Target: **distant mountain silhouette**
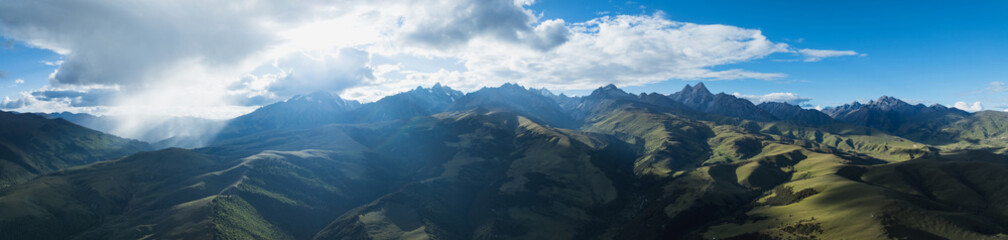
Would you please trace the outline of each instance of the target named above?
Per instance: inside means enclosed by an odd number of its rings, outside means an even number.
[[[558,103],[553,99],[544,95],[539,91],[525,88],[516,84],[508,83],[496,88],[484,88],[466,95],[460,98],[451,105],[448,110],[455,111],[479,108],[494,110],[505,110],[515,112],[540,122],[555,126],[570,127],[575,127],[576,123],[572,117],[565,113]]]
[[[840,121],[861,125],[881,130],[885,132],[924,142],[933,143],[953,141],[947,136],[943,136],[940,131],[942,126],[967,118],[970,113],[957,109],[936,104],[931,106],[920,104],[912,105],[896,98],[888,96],[883,96],[864,104],[856,102],[836,107],[824,109],[823,112]]]
[[[309,128],[337,122],[342,119],[341,114],[355,109],[361,106],[358,101],[346,100],[327,92],[320,91],[309,94],[296,96],[285,101],[267,105],[249,113],[228,121],[215,138],[219,140],[228,139],[271,130],[285,130]]]
[[[406,119],[419,116],[425,116],[443,112],[455,101],[463,97],[463,93],[437,83],[432,88],[424,88],[418,87],[413,90],[385,97],[373,103],[366,104],[346,114],[343,118],[343,122],[376,122],[400,119]]]
[[[800,124],[810,126],[817,126],[835,123],[837,122],[828,115],[817,110],[811,109],[804,109],[798,106],[786,103],[774,102],[764,102],[756,106],[760,108],[774,116],[780,120]]]
[[[145,125],[135,126],[136,129],[130,129],[130,134],[123,134],[119,137],[131,138],[151,143],[154,148],[181,147],[188,148],[205,146],[212,139],[220,128],[224,125],[224,121],[191,117],[170,117],[166,116],[151,122],[145,122]],[[106,133],[117,134],[122,123],[128,120],[129,116],[96,116],[85,113],[76,113],[63,112],[59,113],[35,113],[49,119],[61,118],[79,125]]]
[[[681,91],[674,93],[669,96],[672,99],[699,111],[727,116],[760,121],[773,121],[778,119],[774,116],[759,108],[751,102],[747,100],[723,93],[713,94],[707,89],[703,83],[699,83],[694,86],[686,85]]]

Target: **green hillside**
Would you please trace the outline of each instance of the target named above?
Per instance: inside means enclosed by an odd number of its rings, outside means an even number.
[[[23,114],[0,111],[0,190],[28,180],[40,175],[51,173],[60,169],[91,163],[97,161],[117,158],[140,151],[149,149],[148,144],[137,141],[120,138],[82,127],[61,119],[47,119],[34,114]]]
[[[509,91],[466,98],[472,108],[451,111],[373,123],[329,123],[289,129],[269,129],[217,141],[213,145],[193,150],[170,148],[101,161],[73,162],[0,190],[0,239],[999,239],[1008,237],[1008,158],[1002,125],[1008,114],[980,111],[931,131],[953,141],[928,145],[879,128],[844,122],[761,121],[701,112],[664,99],[658,94],[634,96],[609,86],[583,98],[560,98],[567,108],[544,96],[525,106],[502,104],[508,93],[523,96],[537,92],[511,85]],[[38,134],[52,131],[94,133],[94,139],[117,140],[106,135],[52,122],[32,128],[38,142],[19,146],[88,142],[72,134]],[[32,150],[33,156],[64,156],[55,151]],[[526,113],[543,109],[545,114],[526,117]],[[493,102],[492,107],[481,107],[480,101]],[[779,105],[778,113],[793,108]],[[364,104],[359,112],[372,111]]]

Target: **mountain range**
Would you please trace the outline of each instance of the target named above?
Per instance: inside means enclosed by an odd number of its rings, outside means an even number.
[[[118,136],[148,142],[155,148],[178,147],[190,148],[203,146],[212,140],[216,132],[224,125],[225,121],[191,117],[153,117],[142,120],[135,120],[128,116],[99,116],[83,113],[58,112],[60,113],[35,113],[50,120],[60,118],[85,127],[107,133],[114,134]]]
[[[17,153],[0,155],[7,184],[0,187],[0,233],[2,239],[606,239],[1000,239],[1008,236],[1008,129],[1008,113],[989,111],[971,113],[938,105],[913,105],[892,97],[818,110],[781,103],[755,104],[732,95],[711,92],[701,83],[668,95],[653,93],[630,94],[611,84],[576,98],[510,84],[464,93],[439,85],[407,91],[365,105],[324,91],[298,96],[224,122],[220,132],[195,149],[159,148],[90,130],[62,119],[48,119],[29,114],[2,113],[1,146]],[[13,166],[47,166],[42,170],[19,170]],[[90,154],[84,159],[65,158],[81,152]]]

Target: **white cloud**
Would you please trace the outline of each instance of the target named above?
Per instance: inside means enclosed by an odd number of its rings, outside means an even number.
[[[62,64],[64,62],[62,61],[44,61],[44,60],[39,63],[41,63],[48,66],[58,66]]]
[[[805,57],[804,61],[809,62],[814,62],[819,61],[825,58],[833,57],[850,56],[866,56],[866,54],[860,54],[857,52],[849,50],[828,50],[806,49],[800,49],[796,51],[801,54]]]
[[[771,93],[763,95],[745,95],[737,92],[732,94],[737,97],[746,99],[756,104],[767,102],[778,102],[801,106],[805,107],[806,103],[811,100],[811,98],[799,96],[798,94],[787,92],[781,92]]]
[[[225,1],[161,1],[127,2],[109,0],[44,2],[12,0],[0,3],[0,35],[25,42],[29,45],[52,50],[62,55],[62,60],[43,64],[58,66],[49,79],[51,88],[74,88],[96,86],[112,87],[120,90],[109,93],[101,93],[103,107],[88,107],[87,111],[100,111],[131,108],[159,114],[205,116],[227,113],[232,117],[238,113],[220,110],[221,108],[242,109],[227,102],[225,87],[241,76],[270,61],[273,49],[282,39],[275,35],[277,29],[283,29],[307,21],[318,10],[310,5],[280,1],[244,1],[240,3]],[[78,102],[22,94],[20,102],[26,104],[21,110],[81,110]],[[87,98],[93,91],[84,91],[82,98]]]
[[[10,87],[14,87],[16,86],[24,83],[24,80],[22,79],[17,79],[12,82],[14,83],[8,86]]]
[[[952,106],[955,108],[966,111],[971,112],[975,112],[980,111],[984,109],[980,101],[976,101],[971,104],[962,101],[958,101]]]
[[[736,69],[717,71],[708,69],[716,66],[759,59],[771,54],[789,51],[787,45],[769,41],[760,31],[722,25],[703,25],[671,21],[659,14],[650,16],[605,16],[585,22],[570,24],[570,36],[566,43],[547,51],[534,48],[522,48],[493,39],[480,38],[471,40],[465,47],[454,49],[454,56],[465,66],[463,71],[410,72],[409,65],[400,71],[408,76],[396,81],[405,81],[413,86],[429,84],[430,79],[440,79],[449,86],[472,90],[485,86],[493,86],[508,82],[516,82],[526,86],[556,89],[592,89],[612,82],[623,86],[636,86],[676,79],[698,79],[715,80],[753,78],[760,79],[775,79],[787,76],[780,73],[765,73]],[[559,21],[545,21],[540,27],[549,24],[558,24]],[[388,80],[379,82],[388,85]]]
[[[373,71],[370,66],[371,59],[369,53],[355,48],[343,48],[331,53],[322,53],[318,55],[300,54],[285,57],[277,60],[276,65],[282,72],[283,78],[278,80],[285,84],[270,84],[268,88],[270,92],[284,96],[289,96],[308,92],[345,89],[366,80],[374,78]]]
[[[1006,86],[1004,82],[994,81],[990,82],[989,82],[987,87],[985,88],[988,90],[997,93],[1003,92],[1007,90]]]
[[[0,108],[22,112],[57,112],[66,111],[92,113],[101,112],[105,107],[101,106],[96,101],[106,101],[106,99],[94,98],[103,94],[99,92],[115,91],[115,89],[91,88],[83,87],[58,88],[44,87],[42,89],[20,92],[17,98],[4,97],[4,100],[0,104]],[[89,94],[87,93],[95,90],[95,94]]]
[[[508,82],[554,89],[591,89],[611,82],[623,86],[636,86],[676,79],[780,79],[787,74],[736,69],[713,70],[718,66],[761,59],[776,53],[799,54],[809,60],[858,54],[852,51],[800,49],[768,40],[760,30],[724,25],[687,23],[668,20],[663,14],[602,16],[583,22],[569,22],[562,19],[544,19],[528,8],[532,1],[500,0],[417,0],[316,2],[267,0],[235,1],[210,0],[150,1],[117,1],[111,0],[42,2],[30,0],[0,1],[0,35],[63,54],[61,61],[42,63],[59,67],[52,73],[50,89],[113,88],[117,91],[79,90],[79,100],[22,94],[22,99],[4,100],[4,106],[80,109],[126,113],[133,111],[222,118],[236,116],[257,106],[309,91],[324,90],[339,92],[345,97],[369,101],[421,85],[429,86],[436,82],[467,91]]]

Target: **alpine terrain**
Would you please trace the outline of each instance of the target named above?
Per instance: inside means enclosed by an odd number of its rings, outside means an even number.
[[[49,119],[31,114],[0,112],[0,239],[1004,239],[1008,233],[1008,113],[991,111],[971,113],[939,105],[914,105],[891,97],[817,110],[776,102],[757,104],[725,93],[713,94],[701,82],[669,95],[654,93],[629,94],[613,85],[603,86],[588,95],[573,97],[511,84],[465,93],[441,85],[411,90],[363,104],[323,91],[291,98],[224,122],[219,133],[197,149],[163,148],[94,131],[64,120],[65,114]]]

